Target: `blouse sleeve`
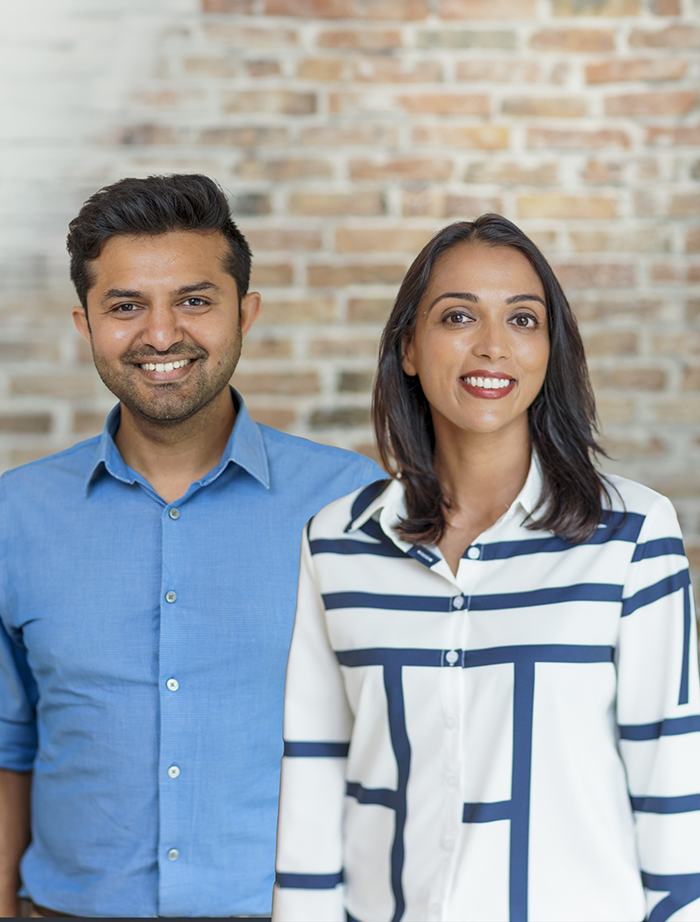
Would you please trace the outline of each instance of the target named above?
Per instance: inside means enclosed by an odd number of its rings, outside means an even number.
[[[284,754],[282,762],[277,851],[277,872],[273,900],[272,918],[277,922],[342,922],[345,918],[342,858],[342,820],[345,789],[345,769],[353,718],[347,700],[339,665],[328,637],[325,612],[309,543],[309,522],[302,545],[296,617],[287,670],[284,719]]]
[[[624,587],[621,626],[618,651],[618,697],[617,714],[621,754],[626,768],[630,799],[635,818],[638,852],[647,902],[648,922],[699,920],[700,914],[700,694],[693,599],[688,568],[675,511],[669,500],[659,496],[642,527]]]

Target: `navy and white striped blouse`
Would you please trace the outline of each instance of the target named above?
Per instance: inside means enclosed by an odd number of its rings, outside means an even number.
[[[272,916],[277,922],[439,920],[625,921],[700,920],[700,702],[691,587],[677,520],[669,500],[625,478],[609,477],[621,497],[591,539],[575,546],[551,533],[523,527],[539,496],[542,478],[534,462],[524,488],[507,513],[467,549],[455,577],[437,548],[413,546],[398,538],[392,527],[405,512],[402,484],[382,481],[327,506],[310,522],[303,548],[297,613],[287,676],[277,874]]]

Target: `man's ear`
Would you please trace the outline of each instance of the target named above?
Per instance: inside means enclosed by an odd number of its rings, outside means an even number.
[[[76,328],[83,338],[91,345],[91,336],[89,322],[86,309],[81,306],[75,306],[72,310],[72,317]]]
[[[260,313],[261,307],[261,295],[257,292],[250,292],[242,298],[240,307],[241,327],[242,337],[245,337]]]

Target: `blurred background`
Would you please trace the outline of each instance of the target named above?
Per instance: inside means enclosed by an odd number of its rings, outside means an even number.
[[[69,317],[74,302],[64,241],[68,222],[91,192],[123,176],[182,171],[201,171],[218,179],[230,194],[233,211],[255,254],[253,284],[265,297],[262,317],[247,339],[235,381],[257,420],[321,441],[373,453],[369,407],[378,336],[406,267],[437,227],[491,210],[507,215],[533,237],[553,264],[577,314],[585,338],[611,469],[669,494],[679,511],[698,586],[700,568],[700,0],[81,0],[0,0],[0,217],[0,469],[23,463],[97,433],[114,400],[101,384]]]

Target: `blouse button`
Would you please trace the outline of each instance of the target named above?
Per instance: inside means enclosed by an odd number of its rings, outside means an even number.
[[[480,550],[477,546],[473,546],[468,549],[467,553],[467,557],[470,559],[475,560],[480,558]]]
[[[452,604],[455,609],[460,609],[464,607],[465,601],[463,596],[459,595],[452,599]]]

